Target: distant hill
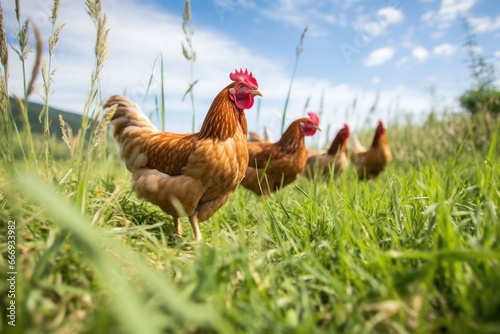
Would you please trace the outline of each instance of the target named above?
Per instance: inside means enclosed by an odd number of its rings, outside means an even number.
[[[82,116],[77,114],[73,113],[50,107],[49,108],[49,115],[50,133],[58,138],[61,138],[62,134],[59,121],[59,114],[61,114],[64,120],[72,129],[74,134],[76,134],[81,126]],[[38,118],[43,106],[42,104],[31,102],[28,101],[28,116],[32,133],[43,133],[44,129],[44,119],[41,123]],[[12,96],[10,99],[10,103],[14,119],[19,130],[23,129],[24,127],[18,103]]]

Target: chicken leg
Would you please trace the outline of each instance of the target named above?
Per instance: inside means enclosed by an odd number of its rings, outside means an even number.
[[[203,240],[200,229],[198,223],[198,218],[196,213],[189,217],[190,223],[192,227],[196,243],[197,242],[199,242]]]
[[[177,234],[182,237],[183,235],[183,231],[182,226],[180,222],[180,218],[178,217],[173,217],[174,228],[175,228]]]

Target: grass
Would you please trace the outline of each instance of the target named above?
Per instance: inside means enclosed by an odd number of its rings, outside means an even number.
[[[79,145],[74,153],[60,141],[49,143],[50,163],[45,165],[44,143],[40,143],[35,155],[18,157],[10,145],[4,155],[14,157],[12,164],[3,159],[0,168],[0,268],[2,275],[7,272],[7,221],[16,220],[17,269],[16,282],[16,327],[7,324],[8,285],[0,284],[1,333],[176,333],[180,332],[253,333],[373,333],[500,332],[499,247],[500,169],[499,121],[482,116],[450,115],[441,120],[431,117],[421,128],[410,124],[391,124],[387,131],[395,159],[387,170],[373,182],[359,182],[351,167],[337,181],[300,179],[268,199],[257,197],[243,189],[238,189],[225,206],[200,227],[206,242],[193,245],[191,234],[184,238],[175,237],[171,219],[155,206],[137,199],[130,191],[130,175],[118,158],[114,145],[109,145],[104,131],[108,115],[100,115],[101,122],[83,124],[90,127],[88,137],[73,138]],[[88,119],[100,114],[98,76],[104,59],[97,54],[93,90],[86,105]],[[105,19],[98,3],[88,1],[89,13],[95,20],[102,44],[106,34]],[[3,126],[7,127],[14,117],[3,114]],[[15,137],[23,137],[25,129],[12,128]],[[363,143],[372,137],[372,130],[360,136]],[[33,158],[39,160],[38,169],[32,170]],[[33,135],[34,142],[50,139]],[[190,231],[189,223],[183,220],[184,230]],[[65,149],[66,159],[60,158]]]
[[[191,76],[188,88],[183,97],[182,102],[189,93],[191,103],[192,113],[192,127],[191,131],[196,132],[195,108],[194,87],[198,81],[194,79],[194,63],[196,60],[196,53],[192,45],[192,38],[194,34],[194,29],[190,23],[192,16],[190,0],[186,0],[184,8],[183,20],[182,29],[186,39],[187,48],[183,42],[182,45],[182,50],[184,58],[190,63],[190,76]]]
[[[370,183],[358,182],[352,168],[336,182],[302,179],[266,201],[241,188],[213,218],[200,226],[207,243],[191,244],[191,236],[179,240],[174,237],[170,219],[156,207],[138,200],[129,190],[128,173],[114,156],[104,161],[94,161],[98,166],[88,187],[89,197],[83,218],[68,202],[77,185],[65,182],[51,186],[24,175],[13,181],[3,181],[2,221],[16,219],[18,231],[18,332],[64,332],[73,327],[82,332],[149,332],[171,331],[260,332],[416,332],[460,331],[499,332],[500,324],[496,318],[500,305],[497,283],[500,276],[498,241],[499,232],[498,215],[500,187],[499,154],[494,140],[487,151],[470,153],[474,142],[464,134],[465,140],[443,160],[421,159],[418,164],[410,165],[403,159],[395,161],[379,179]],[[55,241],[58,231],[67,233],[59,248],[42,261]],[[64,176],[62,167],[56,178]],[[434,127],[431,132],[436,134],[440,128]]]
[[[306,26],[303,31],[301,35],[300,41],[297,47],[296,48],[296,57],[293,69],[290,83],[285,101],[282,117],[281,129],[280,133],[283,134],[285,130],[285,123],[287,110],[290,97],[294,80],[300,57],[301,54],[303,50],[303,45],[306,33],[307,33],[308,27]]]

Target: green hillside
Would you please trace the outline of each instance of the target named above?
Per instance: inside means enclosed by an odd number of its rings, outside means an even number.
[[[49,107],[49,111],[50,133],[60,139],[62,134],[59,121],[59,115],[62,115],[64,121],[70,125],[75,134],[81,126],[82,116],[77,114],[55,108]],[[32,102],[28,102],[28,117],[32,133],[43,133],[44,129],[43,121],[39,122],[39,115],[43,107],[42,104]],[[23,123],[19,105],[15,98],[11,97],[10,102],[13,117],[19,130],[24,129],[24,123]]]

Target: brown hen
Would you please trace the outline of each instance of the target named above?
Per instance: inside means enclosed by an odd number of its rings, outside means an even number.
[[[197,242],[203,239],[197,222],[207,220],[226,202],[244,177],[248,162],[247,135],[247,123],[244,110],[252,107],[255,95],[262,96],[257,83],[251,72],[239,70],[230,74],[230,78],[233,82],[227,86],[216,96],[209,109],[200,131],[192,134],[180,134],[158,131],[135,103],[122,96],[111,96],[105,104],[105,108],[118,105],[111,122],[114,129],[113,134],[120,146],[121,155],[128,169],[132,174],[132,188],[139,196],[156,205],[172,216],[176,232],[182,236],[182,229],[179,216],[188,216]]]
[[[351,160],[356,167],[357,174],[360,179],[366,179],[371,180],[378,176],[386,167],[392,159],[391,151],[386,137],[384,125],[382,121],[379,121],[374,136],[370,149],[364,149],[356,138],[354,138],[354,146],[351,155]]]
[[[344,126],[337,134],[328,150],[323,153],[313,154],[309,155],[306,164],[304,171],[304,175],[310,179],[314,178],[315,173],[323,177],[328,177],[333,170],[333,177],[337,179],[341,172],[347,168],[349,164],[348,151],[348,140],[350,136],[350,130],[348,125],[344,123]]]
[[[309,112],[309,118],[301,118],[293,122],[284,133],[278,142],[274,143],[248,143],[249,158],[248,169],[241,185],[259,195],[263,194],[267,196],[271,193],[293,182],[302,171],[305,165],[307,157],[307,153],[305,147],[304,136],[311,136],[315,134],[317,130],[321,130],[318,117],[315,113]]]

